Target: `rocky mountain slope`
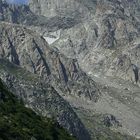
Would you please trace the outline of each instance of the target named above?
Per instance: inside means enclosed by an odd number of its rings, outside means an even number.
[[[6,84],[10,91],[14,93],[18,98],[23,100],[26,107],[28,107],[32,109],[38,114],[45,117],[52,117],[56,119],[59,123],[59,124],[65,128],[71,133],[80,139],[90,138],[82,123],[73,110],[69,104],[62,98],[59,95],[53,87],[41,79],[36,75],[30,73],[24,69],[21,68],[5,60],[1,59],[0,62],[0,76],[2,79]]]
[[[78,12],[78,16],[75,16],[79,19],[81,19],[79,23],[69,29],[65,29],[59,28],[49,34],[56,38],[54,46],[58,48],[60,52],[61,52],[71,58],[77,58],[79,63],[84,70],[89,73],[93,72],[97,72],[105,75],[112,76],[120,78],[134,82],[139,82],[139,74],[138,70],[140,66],[138,62],[140,56],[135,53],[139,51],[137,46],[139,43],[139,18],[140,14],[139,10],[140,4],[138,0],[128,1],[127,0],[123,1],[111,1],[107,0],[93,1],[70,1],[68,0],[64,2],[63,0],[61,1],[55,0],[54,2],[39,0],[41,1],[34,2],[30,0],[29,3],[32,11],[36,13],[36,10],[40,11],[38,14],[51,18],[56,18],[56,16],[68,18],[70,16],[71,18],[71,10],[73,14],[74,13]],[[47,32],[48,40],[49,42],[49,36]],[[92,8],[89,8],[89,4]],[[54,22],[58,22],[57,20]]]
[[[50,48],[45,40],[40,36],[34,32],[23,27],[16,25],[9,24],[5,23],[0,23],[1,24],[0,28],[1,36],[1,47],[0,54],[1,58],[3,58],[7,59],[15,64],[27,69],[30,72],[38,74],[52,84],[58,90],[63,94],[66,95],[72,94],[72,95],[85,98],[96,101],[97,100],[99,96],[99,92],[94,81],[91,78],[87,77],[85,73],[80,69],[78,64],[76,60],[74,59],[68,59],[64,56],[62,55],[58,52]]]
[[[23,6],[11,5],[1,2],[0,7],[1,18],[0,29],[0,58],[5,59],[15,64],[14,65],[1,59],[2,68],[1,77],[9,86],[10,90],[18,91],[17,88],[23,90],[15,93],[24,100],[27,105],[38,113],[46,115],[56,116],[61,126],[66,128],[79,139],[102,139],[107,139],[114,140],[114,138],[123,140],[128,139],[136,139],[126,135],[131,135],[138,138],[140,133],[140,112],[139,107],[140,103],[139,70],[139,11],[140,4],[138,0],[111,0],[64,0],[56,0],[52,1],[46,0],[29,0],[29,6]],[[46,94],[42,98],[42,91],[38,94],[38,87],[43,89],[46,85],[45,91],[52,87],[54,91],[50,90],[51,104]],[[32,85],[32,78],[36,81],[33,85],[33,95],[28,95],[29,85]],[[31,79],[23,73],[25,69],[34,74]],[[11,88],[11,84],[15,79],[23,84],[14,83],[18,87]],[[69,106],[56,104],[56,97],[60,103],[62,99]],[[10,82],[6,81],[7,77],[4,72],[9,69],[8,73]],[[16,74],[13,76],[13,69],[21,77],[20,81]],[[27,82],[27,89],[20,88]],[[19,67],[23,68],[20,72],[16,71]],[[45,109],[51,106],[49,113]],[[36,80],[33,78],[36,75],[40,76]],[[22,73],[26,79],[22,82],[23,78]],[[42,101],[44,97],[48,99]],[[87,129],[91,137],[88,136]],[[23,91],[27,93],[22,95]],[[64,111],[61,115],[61,109]],[[16,68],[12,69],[9,66]],[[61,105],[60,110],[58,105]],[[75,116],[77,119],[73,120]],[[6,66],[3,65],[7,62]],[[18,11],[18,16],[16,11]],[[37,81],[42,81],[41,83]]]
[[[56,139],[63,140],[73,140],[76,138],[73,138],[62,128],[53,120],[49,119],[48,118],[44,119],[39,116],[31,110],[24,107],[23,103],[20,103],[20,102],[12,93],[8,91],[6,86],[0,80],[0,113],[0,139],[3,140],[15,140],[13,139],[22,140],[27,140],[32,139],[37,140],[35,139],[50,140]]]
[[[139,13],[140,2],[137,0],[130,1],[128,0],[119,0],[111,1],[107,0],[89,1],[69,1],[69,0],[61,2],[56,0],[53,5],[51,2],[47,1],[40,0],[37,4],[31,0],[29,2],[32,11],[39,10],[38,14],[45,16],[50,18],[58,16],[66,18],[70,16],[71,11],[78,12],[77,17],[80,22],[76,24],[71,28],[64,29],[62,28],[54,28],[56,29],[45,33],[43,33],[44,37],[49,43],[52,48],[55,47],[63,54],[70,58],[75,58],[82,69],[84,71],[98,83],[102,95],[99,102],[95,104],[89,103],[85,103],[84,106],[81,100],[77,106],[77,101],[74,99],[66,99],[73,105],[76,107],[82,106],[84,109],[102,113],[107,113],[112,114],[121,121],[124,127],[122,131],[139,137],[139,128],[140,124],[139,117],[139,111],[138,106],[140,105],[139,98],[140,100],[139,94],[140,90],[139,85],[139,42],[139,27],[140,11]],[[49,16],[45,13],[45,9],[56,9],[54,10],[50,10]],[[86,5],[90,3],[91,8],[90,8]],[[37,8],[35,6],[37,5],[41,5]],[[49,40],[54,39],[54,42]],[[43,32],[39,30],[40,34]],[[95,109],[92,108],[96,105]]]

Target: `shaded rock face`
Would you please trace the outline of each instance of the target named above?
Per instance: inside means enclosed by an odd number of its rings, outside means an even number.
[[[52,117],[56,118],[60,125],[67,129],[67,130],[79,139],[83,140],[88,139],[90,139],[89,135],[84,126],[71,107],[57,92],[53,87],[41,79],[36,75],[30,73],[24,69],[18,67],[12,63],[9,62],[2,59],[0,59],[0,76],[7,86],[18,98],[23,100],[26,106],[32,109],[37,113],[43,116]],[[0,97],[2,97],[1,93]]]
[[[67,18],[71,12],[72,11],[77,11],[81,14],[78,15],[83,15],[87,19],[82,20],[76,25],[70,28],[65,30],[61,28],[62,30],[60,34],[59,39],[52,44],[51,43],[52,47],[58,47],[59,51],[70,58],[77,58],[78,62],[85,72],[90,73],[96,73],[103,74],[109,76],[115,76],[119,78],[122,78],[129,81],[139,83],[139,64],[135,63],[132,54],[132,46],[137,46],[139,37],[139,28],[140,11],[139,13],[140,2],[137,0],[129,1],[131,0],[123,0],[111,1],[107,0],[91,1],[68,1],[70,0],[64,1],[45,1],[41,0],[36,2],[30,0],[29,5],[33,12],[38,11],[37,13],[40,15],[43,15],[47,17],[54,17],[62,15],[65,15]],[[117,61],[119,61],[121,55],[124,63],[123,66],[117,65]],[[137,72],[134,72],[133,65],[137,66]],[[86,4],[90,4],[90,6],[95,8],[91,8]],[[137,59],[139,59],[139,55],[136,55]],[[46,33],[46,35],[49,36],[47,31]],[[81,18],[83,16],[76,16]],[[124,62],[128,60],[130,62]],[[55,30],[59,30],[58,28]]]

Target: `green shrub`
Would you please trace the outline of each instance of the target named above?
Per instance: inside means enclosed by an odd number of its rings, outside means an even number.
[[[71,137],[64,129],[59,126],[57,122],[56,122],[51,119],[45,118],[45,120],[39,116],[34,112],[30,109],[24,107],[24,106],[12,93],[8,91],[1,81],[0,82],[0,140],[31,140],[32,137],[36,138],[38,140],[75,140],[75,138]]]

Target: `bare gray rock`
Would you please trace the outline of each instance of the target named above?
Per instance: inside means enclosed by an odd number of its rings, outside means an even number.
[[[0,29],[1,37],[1,44],[0,57],[3,58],[8,59],[9,61],[14,63],[24,68],[33,73],[37,73],[38,74],[45,79],[51,82],[52,85],[63,94],[67,96],[70,94],[80,97],[89,99],[90,100],[97,101],[98,98],[100,94],[98,89],[94,81],[86,76],[86,74],[80,69],[78,64],[76,60],[72,59],[69,59],[50,48],[45,40],[40,36],[34,32],[25,28],[21,26],[4,23],[1,23]]]
[[[140,18],[140,4],[139,0],[104,0],[92,1],[93,3],[83,0],[59,2],[56,0],[55,3],[48,5],[47,1],[41,0],[37,3],[41,5],[39,8],[40,10],[37,15],[43,15],[47,17],[54,17],[62,15],[65,15],[66,18],[69,17],[71,10],[80,12],[76,17],[81,21],[70,28],[52,28],[56,30],[45,30],[43,33],[43,28],[38,27],[36,31],[42,34],[49,43],[52,48],[57,48],[61,53],[65,55],[69,58],[75,58],[78,62],[79,65],[85,73],[94,79],[98,84],[103,96],[101,96],[97,103],[98,104],[90,105],[86,102],[83,106],[83,102],[76,104],[76,99],[67,99],[72,105],[80,108],[81,106],[86,109],[92,110],[96,106],[94,111],[113,114],[116,117],[118,117],[123,120],[123,124],[124,130],[129,130],[125,133],[130,133],[135,136],[139,137],[139,124],[140,122],[138,118],[140,110],[138,108],[139,104],[140,82],[140,70],[139,58],[140,58],[139,52],[139,48]],[[36,10],[35,5],[37,4],[30,0],[30,6],[33,12]],[[130,117],[128,118],[122,115],[118,114],[124,112]],[[86,3],[90,3],[92,10],[89,7],[88,9]],[[46,11],[52,9],[53,9],[49,15]],[[106,86],[108,88],[102,90],[102,86]],[[57,1],[59,6],[57,8]],[[70,6],[66,9],[67,5]],[[46,4],[47,6],[42,7]],[[108,106],[108,101],[110,103]],[[113,103],[115,104],[113,108]],[[31,29],[34,30],[34,27]],[[79,9],[83,9],[80,11]]]
[[[137,42],[139,35],[139,8],[140,4],[138,0],[130,1],[126,0],[124,1],[120,0],[114,1],[105,0],[95,1],[70,1],[68,0],[64,2],[62,1],[57,1],[53,2],[45,1],[41,0],[36,2],[30,0],[29,5],[33,12],[39,9],[38,15],[42,15],[47,17],[51,19],[58,16],[63,17],[64,14],[67,20],[72,10],[74,13],[79,12],[79,16],[75,16],[80,19],[81,19],[79,23],[71,26],[73,27],[67,29],[61,28],[55,28],[57,24],[59,23],[57,19],[55,22],[56,25],[50,23],[50,25],[54,26],[55,30],[52,30],[50,34],[47,29],[46,32],[42,32],[43,29],[37,31],[45,37],[48,42],[52,39],[50,35],[55,33],[60,30],[60,34],[53,37],[57,39],[50,43],[52,47],[58,47],[59,51],[70,58],[74,58],[78,60],[78,62],[83,69],[88,73],[94,73],[99,72],[106,75],[111,76],[110,72],[113,68],[114,63],[112,60],[118,59],[122,55],[121,52],[126,51],[131,51],[131,47],[132,43]],[[130,71],[133,71],[133,69],[130,65],[135,65],[139,68],[139,67],[135,62],[131,64],[127,64],[126,68],[121,68],[117,66],[116,70],[111,73],[117,73],[117,70],[122,71],[115,76],[119,78],[122,77],[123,79],[135,82],[140,80],[130,80],[135,79],[134,72],[131,72],[130,76],[126,79],[127,75],[126,69],[130,66]],[[124,46],[131,46],[126,49],[124,49]],[[128,55],[129,59],[134,59],[129,55]],[[41,5],[37,8],[35,7]]]

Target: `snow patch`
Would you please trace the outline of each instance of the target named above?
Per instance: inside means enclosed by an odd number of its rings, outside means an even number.
[[[44,38],[48,43],[50,46],[52,44],[60,38],[60,31],[59,31],[52,33],[46,36],[44,36]]]

